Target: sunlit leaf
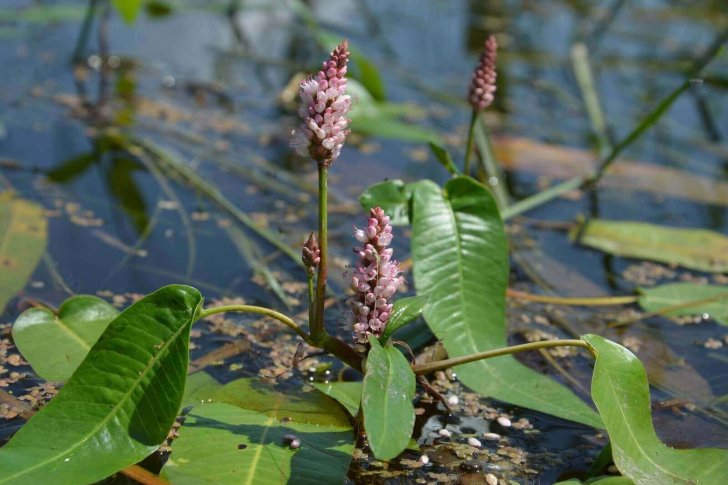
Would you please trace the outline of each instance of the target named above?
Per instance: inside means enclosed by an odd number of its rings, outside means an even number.
[[[421,315],[426,304],[429,299],[429,295],[421,295],[411,297],[401,298],[395,301],[384,331],[379,340],[383,346],[394,332],[403,326],[412,321]]]
[[[702,229],[686,229],[639,222],[604,220],[595,219],[587,222],[585,227],[574,229],[571,233],[572,238],[578,237],[580,243],[615,255],[632,258],[652,260],[707,272],[728,272],[728,237],[713,231]]]
[[[176,416],[182,398],[188,363],[189,332],[203,300],[198,291],[188,286],[173,285],[162,288],[133,304],[112,321],[81,364],[55,398],[24,425],[0,451],[0,484],[65,483],[89,483],[98,481],[125,467],[138,462],[155,450],[166,437]]]
[[[143,0],[112,0],[112,4],[126,23],[131,24],[135,21],[142,9],[144,2]]]
[[[16,198],[9,192],[0,192],[0,314],[3,311],[8,301],[24,288],[28,279],[32,274],[44,253],[47,239],[47,222],[42,207],[34,203]]]
[[[415,376],[407,360],[399,350],[390,344],[382,347],[376,337],[370,336],[370,350],[368,354],[362,390],[362,407],[365,426],[370,447],[378,459],[387,460],[394,458],[407,448],[411,437],[415,419],[414,407],[412,403],[415,393]]]
[[[585,481],[581,481],[577,479],[572,479],[565,481],[558,482],[554,485],[632,485],[635,483],[630,479],[623,476],[599,476]]]
[[[613,451],[614,462],[622,474],[638,483],[719,485],[728,483],[728,450],[715,448],[695,449],[677,449],[666,446],[656,435],[652,421],[649,388],[645,371],[640,361],[626,348],[596,335],[587,335],[582,338],[596,350],[597,358],[593,376],[591,393],[608,432]]]
[[[330,397],[334,399],[342,405],[353,418],[358,415],[360,405],[362,389],[362,382],[331,382],[329,383],[311,383],[315,388]]]
[[[347,417],[333,400],[317,392],[282,393],[254,379],[240,379],[222,386],[208,398],[213,403],[194,406],[187,415],[183,426],[173,444],[173,452],[162,473],[173,483],[182,485],[205,483],[215,484],[344,483],[354,445],[353,429]],[[300,442],[300,448],[295,450],[289,447],[285,439],[285,435],[294,435]],[[213,387],[207,378],[199,378],[209,390]]]
[[[728,286],[720,286],[691,283],[672,283],[650,288],[640,288],[639,304],[645,310],[651,312],[658,312],[669,309],[664,315],[668,316],[689,315],[705,315],[723,325],[728,325]]]
[[[197,405],[212,401],[213,396],[223,387],[216,379],[206,372],[195,372],[187,377],[183,395],[181,402],[180,408]]]
[[[70,377],[109,324],[119,314],[118,310],[104,300],[90,295],[78,295],[70,298],[63,303],[56,314],[45,308],[31,308],[20,315],[12,327],[12,334],[14,343],[39,376],[49,381],[65,381]]]
[[[424,312],[425,319],[437,337],[441,339],[450,357],[458,357],[507,345],[505,326],[505,292],[508,281],[509,265],[506,237],[495,201],[486,188],[470,178],[458,177],[448,181],[443,190],[432,182],[424,181],[413,185],[413,225],[412,248],[415,284],[419,293],[431,295]],[[553,380],[530,369],[511,357],[500,357],[468,364],[457,368],[458,377],[465,385],[482,394],[528,408],[597,427],[602,426],[598,415],[567,388]]]
[[[383,182],[377,183],[370,186],[363,192],[359,198],[360,203],[363,209],[368,212],[371,208],[380,206],[390,218],[391,225],[405,225],[409,224],[409,206],[411,198],[411,190],[409,186],[400,180],[389,180]]]

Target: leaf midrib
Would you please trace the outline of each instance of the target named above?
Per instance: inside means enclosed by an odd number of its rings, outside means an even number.
[[[0,483],[6,483],[11,480],[29,473],[54,461],[66,455],[80,446],[93,436],[102,428],[116,415],[118,411],[127,401],[133,392],[144,378],[152,367],[160,360],[162,356],[173,342],[178,338],[180,333],[191,323],[194,317],[190,317],[189,322],[181,326],[164,345],[160,349],[158,353],[153,357],[128,391],[110,411],[104,419],[95,427],[91,431],[87,433],[85,437],[69,448],[56,455],[23,470],[11,476],[7,476],[0,480]],[[197,310],[202,302],[196,306],[193,316],[197,314]]]

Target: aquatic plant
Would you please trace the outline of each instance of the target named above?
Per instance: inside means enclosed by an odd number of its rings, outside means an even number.
[[[302,127],[297,136],[297,149],[317,163],[319,179],[318,228],[302,245],[300,254],[308,279],[309,329],[288,315],[263,307],[241,304],[205,308],[201,292],[186,285],[169,285],[137,301],[119,314],[101,299],[85,296],[70,298],[56,313],[44,308],[29,309],[13,324],[13,340],[41,376],[66,381],[58,395],[23,426],[0,452],[0,484],[93,483],[136,464],[160,447],[179,413],[186,413],[185,424],[162,474],[172,482],[267,483],[330,483],[343,481],[353,448],[353,428],[341,409],[303,392],[293,396],[245,378],[223,386],[199,373],[188,377],[190,329],[197,320],[228,312],[251,313],[271,318],[295,332],[304,343],[327,352],[363,375],[362,383],[333,383],[316,388],[339,401],[355,420],[375,457],[384,461],[398,456],[410,444],[415,418],[414,401],[416,377],[456,366],[462,383],[485,395],[608,431],[616,465],[630,479],[646,483],[725,483],[727,471],[715,468],[728,460],[726,449],[678,450],[664,446],[651,425],[649,390],[643,366],[628,349],[595,335],[507,346],[505,330],[505,296],[509,273],[508,250],[501,212],[489,188],[468,175],[458,175],[451,158],[440,146],[437,152],[455,176],[442,187],[428,180],[407,184],[392,181],[366,191],[367,225],[354,231],[358,261],[350,275],[353,295],[347,300],[352,312],[353,336],[341,340],[323,325],[328,272],[328,173],[346,141],[351,98],[346,93],[348,43],[342,42],[331,54],[316,77],[306,79],[300,87]],[[514,353],[569,345],[587,351],[596,361],[591,392],[596,411],[567,388],[510,357]],[[448,352],[448,359],[418,364],[407,358],[392,335],[421,315]],[[418,296],[393,300],[404,279],[390,247],[394,212],[412,226],[413,277]],[[471,95],[474,117],[492,100],[496,41],[487,42]],[[45,340],[62,322],[64,327],[88,326],[81,339],[53,348]],[[152,483],[160,479],[133,467],[134,476]],[[471,436],[468,446],[479,447],[482,443]],[[40,365],[53,359],[63,364]]]

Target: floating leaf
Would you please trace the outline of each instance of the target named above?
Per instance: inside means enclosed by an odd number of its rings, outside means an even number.
[[[90,295],[78,295],[70,298],[62,304],[57,315],[45,308],[32,308],[21,314],[13,325],[12,334],[14,343],[39,376],[48,381],[65,381],[70,377],[112,320],[119,314],[118,310],[104,300]]]
[[[722,325],[728,325],[728,286],[720,286],[689,283],[672,283],[650,288],[640,288],[639,305],[648,312],[658,312],[669,309],[664,315],[668,316],[689,315],[706,315]]]
[[[382,335],[379,339],[381,344],[384,345],[394,332],[403,326],[412,321],[421,315],[426,304],[429,299],[429,295],[421,295],[411,297],[401,298],[395,301],[391,313],[384,331]]]
[[[452,160],[449,152],[445,148],[440,145],[430,142],[428,144],[430,149],[433,153],[440,164],[449,172],[454,175],[459,174],[459,171]]]
[[[344,483],[353,450],[353,430],[347,417],[334,401],[317,392],[289,394],[276,391],[272,387],[251,379],[240,379],[227,384],[211,396],[212,403],[196,406],[188,414],[179,436],[173,443],[173,452],[162,473],[175,485],[207,483],[222,484],[259,483],[263,484],[294,483],[300,484]],[[285,442],[285,435],[295,435],[300,441],[300,448],[294,451]]]
[[[366,368],[362,389],[362,407],[365,426],[370,447],[378,459],[387,460],[394,458],[407,448],[411,437],[415,419],[414,407],[412,403],[415,393],[415,376],[407,360],[399,350],[390,344],[382,347],[376,337],[370,336],[370,350],[367,357]]]
[[[45,250],[47,235],[47,223],[42,206],[20,199],[14,198],[11,192],[0,192],[0,314],[3,311],[8,301],[23,289],[28,279],[32,274]]]
[[[331,382],[329,383],[311,383],[315,388],[321,392],[334,399],[342,405],[352,417],[356,417],[359,411],[361,399],[362,387],[362,382]]]
[[[450,357],[458,357],[507,345],[505,326],[505,292],[508,280],[509,266],[506,237],[496,204],[488,189],[468,177],[458,177],[448,181],[443,190],[431,181],[424,181],[413,185],[413,226],[412,247],[415,284],[419,293],[431,295],[424,313],[425,319],[437,337],[443,341]],[[600,428],[601,422],[596,413],[568,389],[555,381],[530,369],[510,356],[471,363],[458,368],[458,376],[463,383],[479,393],[511,403]]]
[[[409,224],[409,206],[411,198],[411,192],[410,185],[405,183],[400,180],[389,180],[369,186],[358,198],[363,209],[368,212],[371,208],[380,206],[390,218],[391,225],[405,225]]]
[[[619,162],[610,167],[608,175],[600,181],[600,185],[610,189],[639,191],[657,195],[662,197],[669,196],[700,203],[724,206],[728,206],[728,182],[699,175],[695,173],[645,162],[620,158]],[[512,137],[501,137],[494,140],[494,148],[497,159],[502,163],[505,169],[516,172],[526,172],[558,179],[566,179],[576,176],[588,176],[597,166],[597,159],[593,151],[558,145],[548,144],[526,138]]]
[[[582,485],[580,484],[589,485],[632,485],[635,483],[630,479],[623,476],[601,476],[595,478],[584,481],[583,482],[577,479],[572,479],[565,481],[558,482],[554,485]]]
[[[187,373],[190,326],[196,319],[203,300],[198,291],[188,286],[173,285],[162,288],[133,304],[112,321],[81,364],[55,398],[24,425],[0,451],[0,484],[67,483],[88,483],[98,481],[129,465],[136,463],[154,451],[166,437],[177,414]]]
[[[715,448],[695,449],[674,449],[663,444],[656,435],[652,421],[649,388],[645,371],[640,361],[626,348],[596,335],[587,335],[582,338],[596,350],[597,358],[592,381],[592,397],[603,419],[612,445],[614,462],[622,474],[638,483],[718,485],[728,483],[728,450]]]
[[[185,383],[185,387],[180,407],[181,409],[190,406],[198,405],[206,402],[210,402],[215,394],[220,391],[223,386],[212,376],[205,372],[194,372],[188,376]]]
[[[143,0],[112,0],[112,4],[119,13],[125,22],[129,24],[133,24],[140,12],[143,6]]]
[[[570,233],[572,238],[579,237],[579,243],[619,256],[652,260],[669,264],[673,264],[700,271],[713,272],[728,272],[728,237],[712,231],[703,229],[685,229],[638,222],[594,219],[587,222],[585,227],[577,228]]]

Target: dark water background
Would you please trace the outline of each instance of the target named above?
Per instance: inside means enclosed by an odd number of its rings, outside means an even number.
[[[80,82],[69,62],[84,14],[85,2],[0,1],[0,159],[0,186],[58,213],[50,218],[47,255],[21,296],[57,304],[71,293],[145,293],[172,282],[196,285],[209,298],[243,296],[249,303],[287,309],[267,285],[252,281],[259,261],[283,283],[304,281],[304,272],[197,190],[164,175],[169,191],[136,159],[104,152],[64,182],[50,182],[44,174],[94,150],[90,129],[95,120],[81,119],[70,111],[83,91],[93,101],[101,88],[93,57]],[[516,136],[595,152],[595,141],[571,64],[570,47],[578,41],[588,45],[599,97],[614,141],[623,138],[648,110],[683,81],[692,62],[727,29],[728,15],[724,1],[558,1],[332,0],[309,2],[321,30],[350,40],[381,71],[388,101],[412,103],[422,112],[407,122],[439,131],[460,161],[470,112],[461,101],[486,34],[496,32],[501,44],[497,101],[488,118],[496,136]],[[314,31],[287,1],[244,2],[232,21],[226,14],[227,2],[181,1],[170,15],[155,20],[144,14],[133,27],[113,15],[108,23],[108,53],[119,61],[107,70],[110,101],[128,108],[126,128],[174,153],[238,207],[295,247],[316,226],[313,193],[297,186],[297,182],[315,183],[315,166],[291,153],[289,138],[298,121],[280,96],[294,74],[315,70],[322,54]],[[626,157],[728,182],[728,57],[723,51],[655,127],[624,153]],[[336,207],[330,226],[335,257],[349,260],[350,225],[364,221],[355,199],[367,185],[388,178],[446,180],[447,175],[421,143],[373,137],[355,137],[334,166],[331,185]],[[598,192],[596,213],[602,218],[634,220],[728,232],[726,206],[699,204],[677,197],[653,195],[610,187]],[[717,398],[728,395],[727,347],[709,351],[696,343],[727,333],[713,322],[684,327],[657,317],[639,324],[642,338],[658,339],[699,373]],[[629,294],[636,286],[621,273],[634,261],[615,258],[570,243],[564,232],[529,227],[528,236],[545,256],[566,265],[604,294]],[[719,406],[693,419],[678,418],[670,411],[655,411],[658,430],[669,440],[689,446],[728,446],[727,410]],[[584,196],[578,200],[559,200],[527,214],[534,219],[562,221],[595,212],[595,202]],[[580,441],[568,425],[542,417],[542,425],[551,429],[550,449],[569,450]],[[508,188],[515,198],[537,191],[539,176],[525,171],[508,173]],[[573,274],[551,284],[556,293],[566,294],[582,281]],[[229,340],[203,331],[199,341],[207,351]],[[91,219],[103,222],[88,228],[70,216],[76,204]],[[8,305],[1,321],[11,322],[23,308],[22,297]],[[239,228],[248,252],[242,256],[227,227]],[[585,323],[600,318],[594,312],[576,310],[571,317]],[[8,436],[20,423],[0,423],[0,438]],[[143,233],[143,257],[128,254]],[[255,177],[277,181],[279,189],[259,185]],[[676,397],[658,385],[655,400]],[[404,260],[408,244],[402,238],[396,247]],[[526,278],[523,261],[516,258],[518,278]],[[334,271],[334,290],[341,292],[340,272]],[[97,52],[95,31],[86,54]],[[330,326],[337,325],[336,309],[330,312]],[[244,42],[237,41],[233,24],[243,34]],[[293,313],[303,308],[289,300]],[[29,377],[21,386],[38,383]],[[671,424],[661,429],[661,417]]]

